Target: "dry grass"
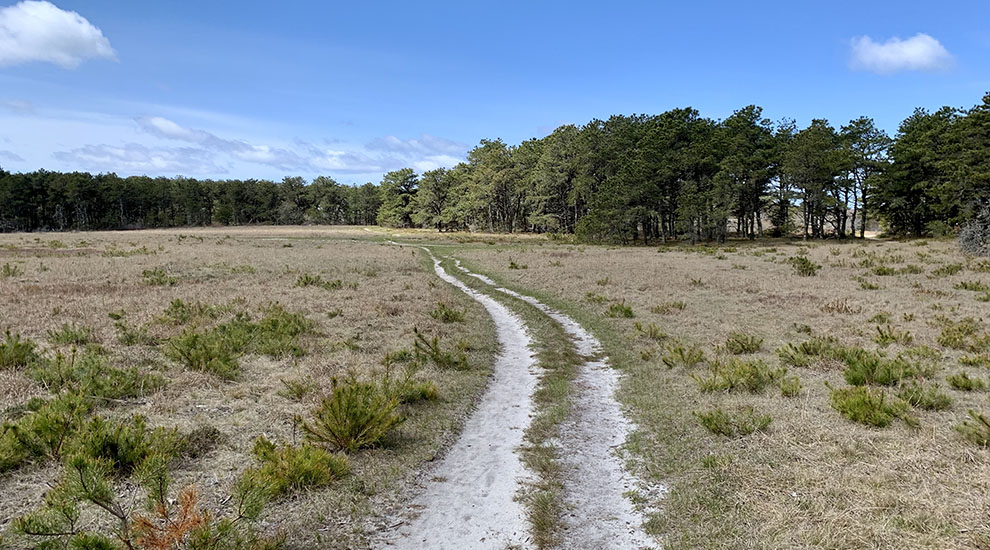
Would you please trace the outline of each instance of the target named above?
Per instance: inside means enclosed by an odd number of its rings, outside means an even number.
[[[961,255],[953,242],[905,243],[878,241],[843,244],[783,242],[745,243],[720,249],[678,247],[617,249],[528,242],[463,247],[457,253],[471,268],[563,308],[599,335],[615,362],[626,371],[620,398],[630,409],[640,428],[630,443],[638,471],[647,481],[664,483],[669,490],[662,496],[641,494],[644,506],[653,512],[648,527],[672,548],[972,548],[990,541],[990,452],[967,441],[953,428],[967,418],[967,410],[990,411],[985,392],[952,391],[944,378],[961,370],[986,378],[981,369],[959,365],[967,350],[944,347],[937,342],[946,322],[986,316],[986,304],[960,282],[990,283],[990,275],[975,261]],[[779,393],[700,392],[690,374],[705,374],[705,366],[669,368],[661,361],[670,345],[699,346],[709,360],[726,359],[725,339],[737,332],[764,339],[762,350],[748,358],[764,360],[771,368],[780,365],[775,349],[816,336],[835,336],[843,345],[881,350],[892,356],[923,344],[941,353],[933,380],[953,398],[953,406],[941,411],[913,410],[921,425],[915,429],[899,421],[882,430],[849,422],[830,406],[828,385],[846,388],[840,361],[817,360],[805,367],[789,367],[788,374],[799,376],[803,388],[795,398],[782,399]],[[691,413],[718,407],[733,411],[751,407],[773,418],[768,430],[737,439],[711,435]],[[894,330],[911,332],[913,343],[894,342],[878,349],[876,323],[868,322],[880,312]],[[823,267],[815,276],[798,276],[787,259],[801,255]],[[633,324],[654,325],[669,337],[664,343],[642,337]],[[609,317],[608,306],[622,302],[636,312],[636,319]],[[656,305],[683,300],[685,307],[675,313]],[[509,258],[529,269],[508,270]],[[605,300],[587,300],[589,293],[603,296]],[[978,321],[984,335],[990,324]]]
[[[485,384],[496,346],[489,318],[478,304],[437,279],[420,252],[377,243],[366,230],[297,227],[91,233],[0,235],[0,262],[19,266],[21,275],[0,280],[1,330],[8,327],[51,350],[47,332],[68,323],[91,328],[95,340],[110,351],[114,363],[162,372],[167,387],[151,396],[104,411],[114,415],[144,414],[151,426],[175,426],[185,433],[203,424],[217,427],[223,438],[217,449],[195,460],[182,462],[175,473],[176,485],[197,484],[204,503],[217,508],[236,478],[250,465],[252,444],[260,434],[280,443],[298,441],[302,436],[294,427],[294,415],[308,416],[320,397],[330,390],[332,377],[352,373],[365,378],[381,372],[385,353],[413,346],[415,328],[451,347],[460,342],[473,368],[465,371],[441,371],[428,366],[417,376],[434,381],[440,400],[410,405],[409,418],[381,447],[353,455],[351,475],[329,487],[304,492],[271,506],[262,520],[266,530],[288,532],[291,547],[365,548],[368,534],[383,528],[381,514],[396,504],[422,464],[442,452]],[[132,326],[147,325],[150,335],[165,340],[180,328],[155,321],[174,299],[230,305],[258,316],[258,308],[275,301],[315,322],[315,333],[301,338],[306,355],[276,359],[251,354],[242,358],[242,376],[232,382],[185,369],[164,358],[161,345],[120,345],[110,312],[126,312],[125,320]],[[0,532],[18,515],[38,505],[49,483],[58,476],[58,466],[48,463],[21,468],[0,478]],[[6,409],[47,393],[24,374],[0,370],[0,401]],[[440,301],[465,314],[465,322],[445,323],[429,315]],[[344,282],[340,288],[298,287],[294,284],[303,273]],[[149,285],[141,276],[146,270],[161,270],[178,281],[173,285]],[[296,400],[281,381],[304,381],[315,386]],[[47,242],[58,239],[68,248],[52,248]]]

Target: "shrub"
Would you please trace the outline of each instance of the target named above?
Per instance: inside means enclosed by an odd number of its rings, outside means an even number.
[[[946,382],[954,389],[962,391],[982,391],[986,388],[986,384],[982,379],[976,378],[970,378],[967,372],[960,372],[946,377]]]
[[[185,324],[195,321],[210,319],[217,319],[222,314],[230,310],[230,306],[216,306],[201,302],[186,302],[181,299],[177,298],[171,301],[169,306],[163,313],[162,320],[170,324],[179,325]]]
[[[907,378],[920,375],[920,371],[917,365],[900,356],[891,359],[877,353],[857,348],[845,348],[838,354],[847,366],[843,373],[845,380],[852,386],[875,385],[892,386]]]
[[[280,381],[284,388],[278,392],[280,395],[298,401],[302,400],[305,396],[315,389],[316,385],[313,380],[307,377],[307,378],[291,380],[281,379]]]
[[[964,281],[956,284],[953,288],[960,290],[964,290],[976,292],[986,292],[990,291],[990,285],[987,285],[978,281]]]
[[[710,376],[706,378],[692,375],[702,392],[727,391],[747,391],[751,393],[762,393],[768,386],[776,384],[782,379],[787,372],[786,368],[770,369],[762,360],[744,361],[737,359],[733,359],[727,362],[717,362],[710,366]]]
[[[405,419],[398,411],[399,399],[385,391],[379,384],[352,380],[343,382],[333,379],[334,388],[331,395],[323,399],[314,411],[312,423],[303,422],[302,427],[309,440],[330,446],[334,450],[353,452],[359,449],[377,445],[385,435]]]
[[[831,405],[844,417],[852,421],[876,427],[888,427],[895,418],[899,418],[909,425],[917,425],[917,419],[907,414],[908,404],[896,398],[889,399],[884,390],[866,387],[852,387],[840,389],[831,389],[830,397]]]
[[[457,310],[448,306],[443,302],[438,302],[438,307],[430,312],[430,316],[445,323],[462,322],[465,320],[465,312],[462,310]]]
[[[509,265],[509,269],[516,269],[514,270],[523,269],[528,269],[528,265],[524,264],[518,264],[514,261],[510,260]]]
[[[978,256],[990,256],[990,204],[982,207],[978,213],[968,222],[961,229],[959,235],[959,243],[962,250],[967,254]]]
[[[952,264],[947,264],[933,270],[930,277],[942,277],[951,276],[959,273],[964,267],[964,265],[959,263]]]
[[[687,304],[683,301],[672,301],[659,304],[651,308],[651,312],[657,314],[669,314],[676,310],[677,311],[684,310]]]
[[[170,275],[164,270],[160,268],[148,270],[142,271],[142,279],[144,283],[150,286],[175,286],[178,282],[178,278]]]
[[[802,276],[815,276],[821,268],[822,266],[813,262],[805,256],[794,256],[786,260],[792,267],[797,275]]]
[[[297,338],[312,331],[315,324],[300,313],[293,313],[286,310],[280,305],[276,303],[263,308],[264,315],[254,326],[248,325],[244,328],[248,333],[247,337],[250,343],[246,350],[275,357],[300,356],[305,355],[305,350],[301,346]]]
[[[779,384],[781,391],[781,395],[784,397],[795,397],[799,395],[802,389],[802,385],[800,379],[796,376],[788,376],[780,379]]]
[[[668,368],[673,368],[677,366],[683,366],[688,368],[692,368],[705,361],[704,352],[697,346],[686,347],[680,344],[668,348],[668,353],[662,360]]]
[[[938,385],[925,386],[915,382],[903,385],[898,393],[898,397],[916,408],[937,411],[948,409],[952,403],[952,399],[947,395],[939,390]]]
[[[964,356],[959,359],[960,363],[967,366],[990,368],[990,354],[985,354],[981,355],[970,355]]]
[[[152,430],[147,429],[145,418],[137,414],[129,421],[116,421],[95,417],[73,434],[67,445],[66,455],[81,455],[105,461],[113,473],[120,476],[130,475],[144,460],[157,453],[170,459],[177,455],[182,441],[175,429],[169,430],[160,427]]]
[[[59,330],[55,330],[49,329],[47,333],[48,339],[52,344],[59,345],[77,345],[82,346],[92,341],[92,330],[87,327],[68,323],[64,323]]]
[[[726,350],[730,353],[735,355],[748,354],[752,354],[757,352],[761,349],[764,339],[737,332],[733,332],[728,338],[725,345]]]
[[[635,316],[631,307],[626,305],[624,301],[612,303],[606,312],[606,316],[613,318],[632,318]]]
[[[92,400],[106,400],[113,401],[147,395],[155,391],[163,385],[163,381],[160,377],[140,372],[136,367],[120,368],[111,366],[104,357],[98,354],[86,352],[80,354],[74,350],[69,356],[58,352],[53,360],[38,360],[30,373],[31,377],[54,392],[67,390],[77,392]]]
[[[854,314],[862,311],[862,307],[858,305],[854,305],[849,303],[848,299],[835,299],[825,303],[820,306],[821,311],[828,313]]]
[[[206,372],[227,380],[235,379],[240,374],[240,366],[235,352],[229,340],[220,333],[214,331],[202,333],[187,329],[177,336],[169,340],[164,350],[165,356],[178,362],[187,368]]]
[[[968,410],[969,418],[954,428],[967,440],[980,446],[986,447],[990,445],[990,421],[984,415],[980,414],[973,410]]]
[[[833,337],[817,337],[795,346],[794,344],[787,344],[777,350],[777,355],[782,363],[789,366],[800,367],[808,367],[814,359],[823,358],[831,358],[839,347],[838,341]]]
[[[909,331],[900,331],[890,325],[882,326],[877,324],[876,329],[878,334],[874,336],[874,342],[885,347],[893,343],[897,343],[905,346],[910,345],[913,341],[913,337]]]
[[[873,274],[879,276],[888,276],[895,275],[898,273],[897,269],[888,266],[882,265],[878,265],[873,268],[872,271]]]
[[[339,279],[331,281],[325,281],[318,275],[315,276],[305,273],[299,276],[294,286],[299,287],[317,286],[326,290],[332,291],[341,289],[345,284]]]
[[[942,318],[940,322],[943,326],[941,333],[937,338],[937,343],[942,346],[954,349],[967,349],[972,347],[971,339],[975,337],[979,329],[979,323],[975,319],[969,318],[965,318],[957,322]]]
[[[414,329],[416,339],[414,343],[414,354],[418,360],[431,360],[439,369],[444,369],[465,370],[469,368],[466,354],[462,352],[456,354],[442,349],[438,337],[434,336],[432,339],[428,339],[418,330]]]
[[[47,401],[39,399],[32,400],[26,408],[28,413],[15,421],[4,422],[0,428],[0,474],[18,467],[26,460],[33,458],[59,458],[62,454],[63,448],[70,438],[83,424],[86,416],[91,410],[90,402],[78,393],[63,393],[54,399]]]
[[[112,477],[113,469],[109,461],[80,454],[67,459],[62,479],[46,495],[44,504],[38,509],[15,519],[8,533],[17,538],[18,547],[43,548],[71,548],[81,550],[109,550],[119,548],[151,550],[186,548],[190,550],[274,550],[283,547],[283,538],[263,539],[252,526],[268,500],[267,489],[242,479],[238,481],[229,500],[236,516],[217,518],[199,508],[197,490],[188,486],[171,499],[167,457],[152,454],[140,464],[135,473],[143,492],[147,494],[145,513],[133,510],[133,501],[137,494],[136,486],[128,485],[126,492],[121,495]],[[81,515],[88,521],[78,521]]]
[[[654,341],[661,342],[667,339],[668,335],[662,331],[660,329],[656,324],[652,323],[645,327],[640,322],[636,322],[634,326],[637,332],[641,335]]]
[[[117,313],[108,313],[109,317],[114,320],[113,325],[117,332],[117,338],[119,343],[125,346],[142,345],[157,345],[158,339],[150,335],[146,326],[133,326],[128,323],[123,312]]]
[[[5,333],[4,339],[0,344],[0,369],[24,368],[30,365],[40,358],[36,351],[36,345],[32,340],[22,339],[20,335],[12,334],[9,329]]]
[[[698,412],[692,413],[698,418],[700,423],[713,434],[732,437],[749,435],[758,431],[765,431],[769,426],[772,420],[769,415],[756,413],[752,407],[746,407],[733,414],[728,413],[720,408],[713,409],[707,412]]]
[[[591,303],[603,303],[608,300],[606,297],[590,291],[585,293],[585,300]]]
[[[305,488],[325,486],[349,474],[349,463],[345,456],[330,453],[322,449],[306,444],[297,447],[291,446],[278,447],[263,436],[256,440],[252,451],[256,459],[261,463],[260,467],[247,469],[243,475],[268,488],[271,498],[277,498]]]
[[[15,264],[6,263],[2,266],[0,266],[0,278],[11,278],[19,276],[23,274],[24,272],[20,267]]]

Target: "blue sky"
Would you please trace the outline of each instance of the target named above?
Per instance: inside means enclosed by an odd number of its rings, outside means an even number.
[[[249,2],[145,2],[57,0],[53,3],[0,1],[0,164],[9,171],[72,170],[173,176],[281,178],[286,175],[330,175],[345,184],[379,180],[382,172],[407,165],[422,170],[455,164],[482,138],[501,138],[511,143],[544,135],[562,123],[580,124],[613,114],[654,113],[688,105],[715,119],[748,104],[760,104],[768,118],[794,117],[802,127],[813,118],[827,118],[837,126],[863,114],[891,133],[915,107],[972,106],[990,89],[990,33],[982,3],[974,2],[573,2]]]

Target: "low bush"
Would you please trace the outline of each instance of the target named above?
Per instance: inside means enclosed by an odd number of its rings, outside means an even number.
[[[87,416],[92,408],[91,402],[78,393],[62,393],[52,400],[33,399],[25,408],[26,413],[17,420],[4,422],[0,428],[0,473],[15,469],[28,460],[38,458],[58,458],[62,456],[64,447],[70,439],[83,425]]]
[[[428,360],[441,369],[466,370],[469,366],[466,354],[462,352],[455,353],[444,350],[440,344],[439,338],[435,336],[431,339],[427,339],[420,331],[414,330],[416,341],[415,339],[413,353],[418,360]]]
[[[990,420],[985,416],[973,410],[968,410],[969,418],[954,428],[967,440],[980,446],[985,447],[990,446]]]
[[[705,356],[703,350],[696,346],[685,347],[684,345],[679,344],[677,345],[668,347],[668,353],[662,359],[663,363],[669,368],[680,366],[688,368],[693,368],[705,361]]]
[[[115,475],[120,476],[130,475],[144,461],[154,454],[159,454],[170,459],[178,455],[183,440],[175,429],[167,430],[163,428],[149,429],[143,416],[137,415],[127,421],[118,421],[95,417],[74,433],[66,446],[66,455],[81,455],[105,461]]]
[[[62,391],[72,391],[80,393],[89,399],[99,401],[101,405],[123,399],[143,396],[157,391],[164,383],[161,377],[141,372],[137,367],[120,368],[110,365],[106,358],[100,354],[86,351],[80,353],[74,350],[68,354],[57,353],[53,359],[43,359],[36,361],[30,372],[32,378],[53,392]]]
[[[231,306],[219,306],[197,301],[193,302],[187,302],[177,298],[171,301],[169,305],[162,314],[161,321],[169,324],[178,325],[187,324],[194,321],[213,320],[218,319],[221,315],[230,311]]]
[[[729,413],[720,408],[713,409],[706,412],[698,412],[692,413],[698,418],[700,423],[713,434],[733,437],[749,435],[758,431],[765,431],[773,419],[768,415],[758,413],[751,407],[746,407],[734,413]]]
[[[453,309],[443,302],[438,302],[437,308],[436,308],[430,312],[430,316],[434,319],[439,320],[445,323],[462,322],[465,320],[465,312],[462,310]]]
[[[725,344],[725,349],[730,353],[735,355],[748,354],[752,354],[757,352],[761,349],[764,339],[738,332],[733,332],[728,338]]]
[[[796,397],[801,394],[802,386],[800,379],[796,376],[787,376],[780,379],[778,386],[779,385],[782,397]]]
[[[124,312],[112,312],[107,315],[114,321],[113,325],[117,333],[117,338],[119,343],[124,346],[145,345],[157,345],[158,339],[150,334],[147,326],[133,326],[128,323]]]
[[[656,324],[652,323],[644,327],[641,322],[637,322],[633,325],[638,334],[657,342],[661,342],[667,339],[668,335],[662,331],[660,329]]]
[[[256,484],[267,487],[270,493],[270,497],[274,499],[302,489],[326,486],[333,482],[349,474],[349,462],[345,456],[334,454],[308,444],[297,446],[277,446],[262,435],[255,442],[252,452],[256,459],[261,463],[260,467],[247,469],[242,476],[252,479]]]
[[[786,374],[787,368],[771,369],[761,360],[742,361],[736,358],[726,362],[716,362],[710,366],[710,373],[709,377],[692,376],[698,384],[700,390],[704,392],[727,391],[747,391],[751,393],[762,393],[767,387],[778,384]]]
[[[808,367],[814,360],[832,358],[837,350],[841,347],[838,342],[834,337],[816,337],[796,345],[789,343],[777,350],[777,354],[781,362],[786,365],[796,367]]]
[[[837,354],[847,365],[843,373],[845,380],[852,386],[875,385],[892,386],[907,378],[922,375],[921,370],[917,364],[901,356],[894,358],[888,358],[878,353],[857,348],[844,348]]]
[[[74,345],[83,346],[93,341],[93,336],[92,329],[72,323],[64,323],[58,330],[48,329],[47,336],[49,342],[56,345]]]
[[[795,273],[800,276],[815,276],[821,268],[822,266],[813,262],[805,256],[796,256],[786,259],[787,263],[791,265]]]
[[[895,343],[906,346],[913,344],[913,335],[908,331],[899,330],[890,325],[881,326],[881,325],[876,326],[877,333],[874,337],[874,342],[885,347],[891,344]]]
[[[931,385],[927,386],[914,382],[902,385],[898,393],[898,397],[916,408],[935,411],[945,410],[951,407],[952,403],[951,397],[941,391],[937,385]]]
[[[684,301],[672,301],[670,302],[665,302],[657,305],[651,308],[651,312],[657,314],[668,314],[677,311],[685,310],[686,304]]]
[[[5,333],[4,339],[0,344],[0,369],[8,369],[23,368],[27,367],[36,361],[39,357],[36,351],[36,345],[32,340],[23,339],[17,334],[12,334],[9,329]]]
[[[962,271],[965,265],[958,263],[952,264],[947,264],[933,270],[930,277],[945,277],[955,275]]]
[[[179,335],[170,339],[164,350],[165,356],[178,362],[187,368],[209,373],[227,380],[232,380],[238,377],[240,373],[240,367],[235,347],[221,333],[214,331],[202,333],[190,329],[186,329]]]
[[[330,281],[323,280],[318,274],[314,276],[307,273],[299,276],[295,284],[296,287],[301,287],[316,286],[325,290],[333,291],[343,288],[344,284],[342,280],[338,279]]]
[[[831,389],[830,401],[833,408],[846,418],[852,421],[876,427],[888,427],[894,419],[899,418],[909,425],[913,426],[917,425],[917,419],[907,413],[909,407],[907,403],[896,398],[890,398],[883,389],[859,386],[839,389]]]
[[[954,389],[961,391],[982,391],[986,389],[986,384],[981,378],[972,378],[965,372],[961,372],[951,375],[946,378],[946,382]]]
[[[11,278],[23,275],[24,271],[20,267],[15,264],[6,263],[2,266],[0,266],[0,279],[7,278]]]
[[[332,449],[349,452],[378,445],[382,438],[394,428],[403,422],[405,418],[397,411],[400,404],[399,399],[382,388],[379,384],[352,380],[341,382],[335,379],[332,394],[322,400],[313,412],[312,422],[303,422],[302,427],[308,439],[315,443],[328,446]]]
[[[164,270],[160,268],[148,270],[142,271],[142,279],[145,284],[151,286],[173,286],[179,283],[178,278],[177,278],[169,274]]]
[[[624,301],[611,303],[606,313],[607,316],[613,318],[631,318],[635,317],[633,310],[630,306],[626,305]]]

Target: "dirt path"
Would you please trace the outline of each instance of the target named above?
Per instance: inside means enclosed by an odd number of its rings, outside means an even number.
[[[463,291],[484,306],[493,319],[502,351],[496,360],[493,377],[477,408],[465,424],[458,440],[432,472],[432,478],[404,513],[405,521],[386,537],[383,545],[405,549],[457,550],[480,549],[530,548],[527,522],[524,507],[514,499],[528,475],[515,450],[521,445],[533,411],[532,395],[537,383],[535,360],[530,349],[531,340],[521,319],[496,300],[472,289],[445,271],[434,256],[434,269],[439,277]]]
[[[457,268],[506,294],[528,302],[559,323],[566,332],[574,338],[578,353],[585,357],[599,357],[583,364],[576,380],[570,418],[561,425],[560,447],[562,459],[568,471],[565,482],[565,492],[570,514],[565,519],[562,549],[629,549],[652,548],[657,545],[642,529],[643,518],[623,494],[636,488],[636,480],[624,471],[617,450],[625,441],[632,428],[614,397],[618,384],[618,376],[603,357],[601,343],[573,319],[531,297],[500,287],[487,277],[472,273],[455,260]]]

